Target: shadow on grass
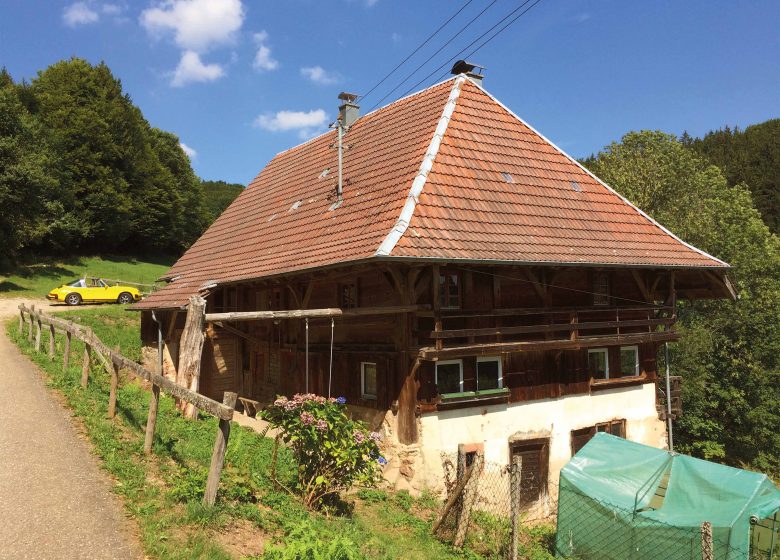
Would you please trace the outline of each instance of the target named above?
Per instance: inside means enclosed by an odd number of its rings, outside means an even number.
[[[16,291],[20,291],[25,289],[25,287],[14,283],[9,281],[0,281],[0,293],[7,292]]]

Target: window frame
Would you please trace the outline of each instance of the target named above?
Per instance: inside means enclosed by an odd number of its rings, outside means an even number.
[[[641,365],[640,360],[639,349],[638,345],[631,345],[627,346],[622,346],[618,349],[621,355],[620,358],[621,371],[620,373],[622,378],[635,377],[639,377],[641,374]],[[631,374],[627,374],[622,371],[622,352],[625,350],[633,350],[635,353],[635,359],[634,372]]]
[[[502,361],[501,356],[478,356],[476,362],[476,369],[475,373],[476,381],[476,392],[479,393],[480,392],[479,381],[479,364],[482,362],[498,362],[498,385],[496,389],[503,389],[503,372]],[[487,390],[495,390],[493,389],[484,389]]]
[[[446,395],[462,393],[464,392],[464,376],[463,359],[455,359],[451,360],[445,360],[437,361],[435,367],[435,383],[437,391],[439,395]],[[438,370],[440,365],[452,365],[454,364],[459,365],[460,372],[459,390],[454,393],[445,393],[441,392],[439,388],[438,375]]]
[[[462,309],[462,275],[458,272],[445,270],[441,270],[439,274],[439,305],[441,309]],[[457,277],[457,301],[453,304],[450,297],[450,285],[449,278],[452,277]],[[442,277],[444,281],[442,284]]]
[[[343,309],[354,309],[359,307],[359,300],[360,296],[359,291],[359,284],[356,278],[356,280],[348,282],[343,282],[338,284],[338,306]],[[345,290],[354,292],[354,300],[350,305],[345,305],[346,301],[344,295]]]
[[[587,352],[588,357],[587,361],[588,365],[588,372],[591,378],[595,380],[610,380],[609,355],[609,348],[590,348]],[[603,353],[605,357],[605,377],[603,378],[595,376],[593,371],[590,371],[590,354]]]
[[[377,363],[373,362],[361,361],[360,364],[361,393],[361,398],[365,400],[377,400],[378,396],[376,393],[378,393],[378,370]],[[366,393],[365,382],[365,365],[373,365],[374,369],[374,376],[375,394]]]

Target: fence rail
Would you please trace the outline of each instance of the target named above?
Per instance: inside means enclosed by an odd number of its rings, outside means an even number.
[[[204,498],[206,505],[214,505],[230,431],[230,421],[233,417],[237,394],[226,392],[223,404],[180,385],[161,375],[150,371],[104,344],[90,328],[77,323],[52,316],[34,308],[19,304],[19,334],[24,333],[25,323],[28,327],[27,340],[33,344],[35,351],[41,351],[41,335],[44,325],[48,325],[49,335],[48,356],[54,358],[56,351],[55,337],[57,329],[65,334],[63,357],[63,368],[68,367],[71,353],[71,342],[74,337],[85,344],[82,362],[81,386],[86,388],[89,382],[90,367],[93,356],[111,377],[108,407],[108,416],[114,419],[116,412],[116,403],[120,369],[124,369],[150,383],[152,395],[147,422],[144,452],[151,453],[153,437],[157,418],[157,407],[160,388],[172,396],[216,417],[219,421]]]

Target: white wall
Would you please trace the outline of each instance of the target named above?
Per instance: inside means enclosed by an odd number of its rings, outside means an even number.
[[[658,447],[666,447],[665,424],[658,419],[655,404],[655,384],[648,383],[635,386],[600,390],[590,395],[575,395],[537,401],[461,409],[428,414],[421,416],[421,462],[418,466],[418,483],[440,489],[442,482],[442,452],[451,455],[457,452],[458,444],[483,443],[486,463],[508,464],[509,460],[509,441],[550,437],[549,468],[549,480],[557,481],[559,471],[571,457],[570,431],[614,419],[625,419],[627,439]]]

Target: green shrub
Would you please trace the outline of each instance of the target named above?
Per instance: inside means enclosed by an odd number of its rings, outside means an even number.
[[[297,463],[296,489],[300,494],[304,505],[309,508],[322,506],[325,501],[334,499],[341,492],[355,485],[375,486],[380,477],[380,465],[386,462],[379,452],[378,443],[380,436],[374,432],[370,433],[362,422],[350,419],[345,412],[345,398],[329,399],[311,394],[297,394],[291,399],[280,397],[263,411],[262,417],[280,432],[281,438],[291,450]]]
[[[267,560],[361,560],[365,558],[357,544],[347,537],[339,534],[320,535],[310,522],[302,522],[290,530],[286,536],[284,546],[270,546],[265,552],[263,558]]]

